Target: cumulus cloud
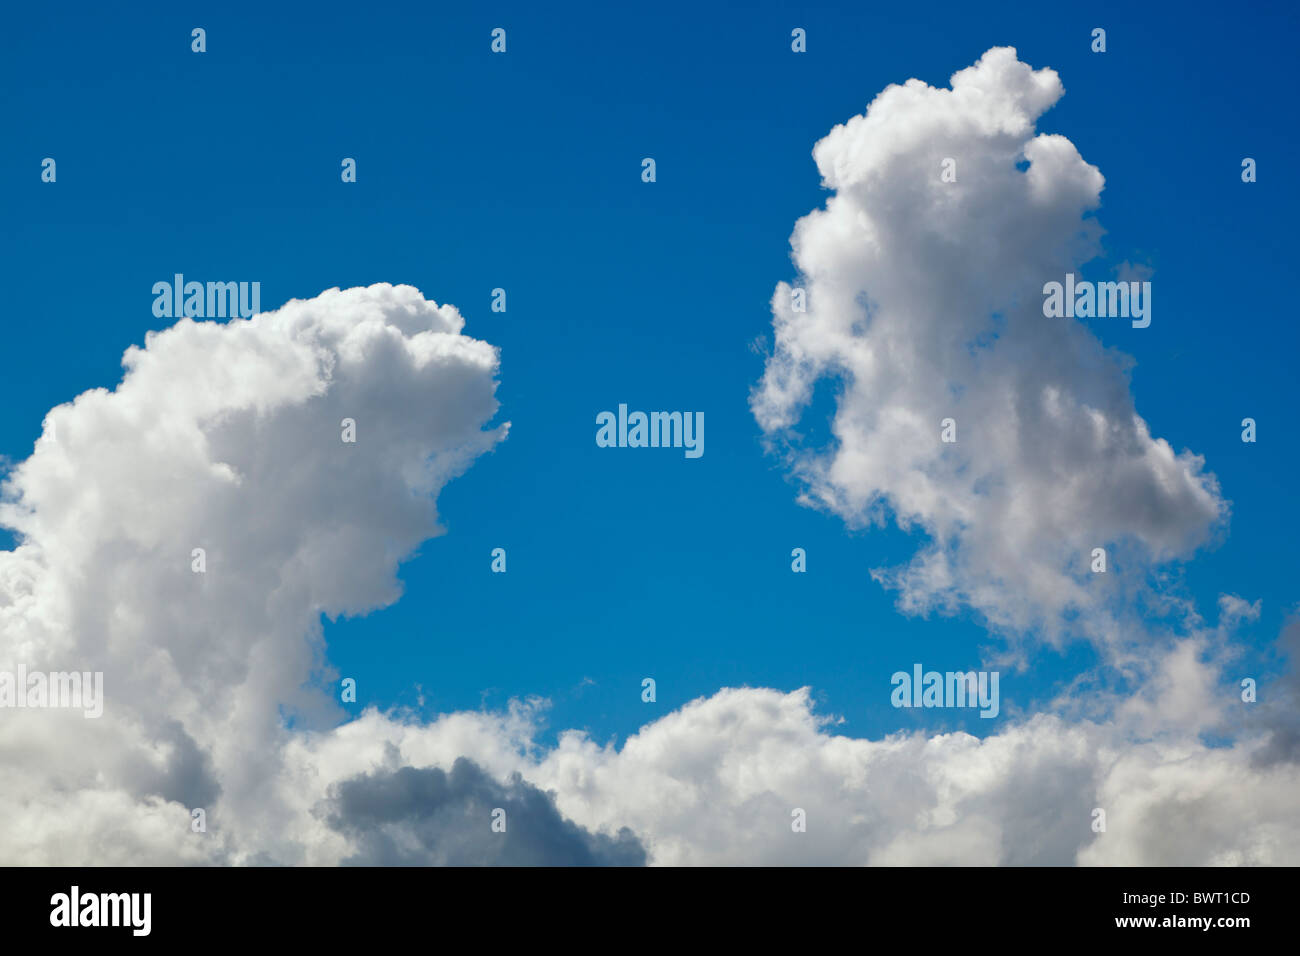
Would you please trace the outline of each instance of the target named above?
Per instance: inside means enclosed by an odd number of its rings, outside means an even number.
[[[553,795],[558,812],[581,827],[606,835],[628,826],[641,840],[653,865],[1286,865],[1300,859],[1300,823],[1294,812],[1300,767],[1293,759],[1260,762],[1273,745],[1270,714],[1240,700],[1222,626],[1171,642],[1157,655],[1154,678],[1130,696],[1115,696],[1104,719],[1077,718],[1059,707],[1006,723],[983,739],[964,733],[906,732],[873,741],[836,734],[833,715],[816,713],[809,689],[731,688],[697,700],[644,726],[620,747],[568,730],[551,749],[536,745],[543,712],[535,705],[517,705],[506,713],[458,713],[425,723],[371,710],[337,733],[304,735],[293,743],[280,786],[302,806],[300,840],[325,862],[359,852],[364,859],[384,859],[391,850],[382,834],[377,850],[363,825],[353,836],[306,811],[326,781],[360,773],[391,781],[391,767],[454,767],[459,754],[474,753],[494,780],[514,774]],[[425,851],[401,814],[403,843],[416,857]],[[791,828],[795,808],[806,812],[806,833]],[[1230,746],[1215,739],[1230,728],[1238,738]],[[1105,812],[1105,831],[1094,830],[1097,809]],[[481,832],[483,811],[476,809],[473,827]],[[403,796],[382,803],[409,806]]]
[[[1131,569],[1188,555],[1226,518],[1227,506],[1201,458],[1154,436],[1133,405],[1127,358],[1103,347],[1083,320],[1044,318],[1042,288],[1099,255],[1101,229],[1094,215],[1105,180],[1063,135],[1036,131],[1037,121],[1065,92],[1057,73],[1020,63],[1013,48],[996,48],[951,77],[951,89],[936,89],[916,79],[886,88],[866,109],[817,143],[813,155],[831,198],[797,223],[791,243],[807,311],[795,311],[791,284],[780,283],[772,299],[775,345],[750,405],[766,436],[787,454],[804,502],[833,512],[855,527],[894,518],[901,527],[923,529],[929,541],[907,566],[877,570],[907,612],[972,608],[997,630],[1056,638],[1071,617],[1087,623],[1094,638],[1111,639],[1102,610],[1115,577],[1089,573],[1090,551],[1103,546]],[[829,447],[805,447],[797,433],[820,381],[837,388]],[[955,419],[957,442],[941,442],[940,422]],[[955,160],[956,182],[942,181],[943,160]]]
[[[184,319],[125,353],[125,377],[115,390],[92,390],[51,411],[33,454],[11,471],[4,485],[0,520],[19,535],[17,549],[0,553],[0,667],[47,671],[103,671],[107,703],[98,721],[68,711],[7,710],[0,724],[0,752],[8,781],[0,800],[0,826],[29,862],[86,857],[65,838],[70,831],[102,845],[109,838],[95,817],[115,805],[131,807],[132,829],[143,842],[188,818],[188,807],[220,802],[215,817],[259,819],[266,790],[277,771],[286,713],[301,727],[333,725],[342,715],[311,683],[328,671],[321,653],[321,617],[363,613],[398,598],[397,564],[439,529],[434,501],[439,488],[505,436],[507,425],[487,427],[495,412],[496,349],[465,335],[458,310],[427,301],[415,288],[385,285],[324,293],[254,317],[222,324]],[[199,842],[172,840],[155,845],[150,859],[189,859],[203,854]],[[98,862],[128,862],[142,849],[127,835]],[[342,442],[344,418],[356,422],[356,443]],[[205,551],[206,573],[193,573],[194,548]]]

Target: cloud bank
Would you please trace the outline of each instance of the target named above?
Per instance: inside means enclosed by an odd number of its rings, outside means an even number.
[[[1233,724],[1243,707],[1213,654],[1217,630],[1171,649],[1160,661],[1161,677],[1106,720],[1074,720],[1057,713],[1040,713],[981,739],[965,734],[901,733],[876,741],[833,734],[829,716],[815,714],[807,687],[790,693],[760,688],[724,689],[646,725],[620,748],[569,731],[550,752],[519,747],[520,715],[450,715],[430,724],[412,724],[370,711],[348,741],[318,737],[296,753],[301,781],[311,781],[310,768],[347,762],[378,763],[390,744],[409,762],[444,764],[456,753],[472,748],[496,774],[517,773],[555,795],[561,813],[595,832],[627,826],[643,840],[653,863],[663,865],[1291,865],[1300,857],[1300,822],[1294,812],[1300,768],[1295,762],[1260,764],[1272,738],[1263,710],[1235,746],[1211,746],[1202,740],[1203,732]],[[806,812],[807,831],[794,833],[791,813],[796,807]],[[1105,811],[1105,832],[1093,830],[1097,809]]]

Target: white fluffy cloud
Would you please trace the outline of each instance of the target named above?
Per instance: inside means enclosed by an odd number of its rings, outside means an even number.
[[[1102,591],[1115,578],[1088,573],[1090,550],[1104,546],[1134,565],[1186,556],[1226,517],[1226,505],[1201,459],[1154,436],[1134,409],[1124,357],[1105,349],[1081,320],[1044,318],[1042,287],[1098,255],[1100,230],[1094,217],[1104,179],[1062,135],[1036,132],[1035,123],[1065,92],[1056,72],[1022,64],[1011,48],[996,48],[951,77],[951,89],[935,89],[915,79],[883,90],[862,114],[835,128],[813,151],[830,200],[798,222],[791,241],[808,311],[793,311],[791,286],[781,282],[772,299],[776,345],[751,404],[762,429],[788,453],[806,502],[830,510],[857,526],[894,516],[901,526],[923,528],[930,540],[907,567],[879,571],[907,611],[972,607],[996,629],[1056,637],[1064,617],[1083,610],[1095,636],[1105,638]],[[830,448],[804,448],[795,435],[819,380],[838,386]],[[940,422],[956,419],[957,443],[940,442]],[[942,182],[941,163],[955,159],[956,182]],[[1177,320],[1156,311],[1153,326]]]
[[[7,784],[0,795],[0,843],[26,860],[190,858],[201,843],[173,838],[192,806],[208,806],[216,832],[220,818],[261,817],[264,794],[278,770],[285,712],[302,727],[336,720],[333,704],[304,688],[321,666],[320,616],[366,612],[398,598],[397,563],[438,531],[434,500],[439,487],[506,435],[505,424],[483,430],[495,413],[496,349],[462,334],[463,320],[455,308],[427,302],[413,287],[378,285],[322,295],[229,324],[183,320],[125,353],[125,378],[115,390],[92,390],[51,411],[34,453],[8,476],[0,519],[20,534],[20,547],[0,554],[0,668],[103,672],[108,702],[98,721],[67,711],[5,710],[0,721],[0,756]],[[206,551],[206,574],[191,572],[191,553]],[[343,419],[356,421],[356,443],[342,442]],[[101,820],[124,812],[130,819],[117,828]]]
[[[1241,702],[1224,664],[1231,623],[1225,614],[1219,627],[1169,644],[1158,656],[1155,678],[1130,698],[1113,700],[1106,720],[1070,719],[1062,709],[1007,723],[991,735],[905,733],[874,741],[836,735],[831,718],[815,714],[807,688],[789,693],[760,688],[725,689],[648,724],[620,747],[598,744],[579,731],[564,732],[553,750],[534,744],[543,714],[536,706],[517,706],[507,713],[452,714],[426,724],[372,711],[338,732],[303,735],[292,744],[281,783],[284,799],[297,801],[298,838],[322,864],[346,857],[351,845],[328,824],[317,803],[330,782],[399,765],[450,768],[459,755],[470,754],[499,779],[520,772],[532,785],[554,793],[560,812],[584,828],[609,835],[630,826],[658,865],[1276,865],[1300,860],[1300,821],[1294,812],[1300,767],[1295,761],[1263,760],[1274,732],[1267,715]],[[1201,734],[1236,724],[1241,735],[1234,746],[1210,746]],[[793,833],[791,812],[798,807],[807,814],[807,832]],[[1105,811],[1105,832],[1093,831],[1096,809]]]

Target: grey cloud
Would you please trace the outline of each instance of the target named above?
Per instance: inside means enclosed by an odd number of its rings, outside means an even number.
[[[625,827],[614,837],[590,832],[561,815],[553,797],[514,774],[506,785],[498,782],[472,761],[463,757],[456,760],[449,773],[439,768],[404,767],[359,775],[335,785],[323,813],[330,827],[348,836],[359,850],[344,863],[366,865],[640,866],[646,863],[646,853],[637,837]],[[493,809],[505,809],[506,832],[492,832]]]
[[[1278,763],[1300,763],[1300,617],[1293,617],[1287,622],[1277,641],[1278,650],[1287,659],[1287,669],[1278,679],[1258,689],[1259,700],[1246,706],[1253,709],[1247,713],[1266,729],[1267,742],[1254,757],[1256,767],[1265,768]]]

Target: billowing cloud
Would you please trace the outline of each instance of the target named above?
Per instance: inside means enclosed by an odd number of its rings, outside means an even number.
[[[259,818],[268,780],[276,777],[286,714],[300,727],[330,726],[344,715],[311,684],[324,673],[320,617],[363,613],[398,598],[397,564],[439,531],[434,501],[441,486],[505,436],[507,425],[485,427],[495,414],[496,349],[465,335],[457,309],[427,301],[413,287],[384,285],[324,293],[251,318],[221,323],[182,320],[124,355],[126,374],[116,390],[94,389],[51,411],[33,454],[6,477],[0,519],[20,536],[17,550],[0,553],[0,669],[104,672],[104,716],[88,720],[78,711],[6,709],[0,719],[0,755],[7,783],[0,797],[1,844],[26,861],[184,859],[205,855],[221,841],[154,841],[172,828],[188,831],[188,807],[207,805],[212,819]],[[118,835],[99,818],[115,807],[131,810]],[[344,442],[344,419],[355,422],[356,442]]]
[[[1200,458],[1156,438],[1135,409],[1128,382],[1129,361],[1102,346],[1083,320],[1043,316],[1043,285],[1073,272],[1100,253],[1097,209],[1104,178],[1063,135],[1036,131],[1037,121],[1065,92],[1055,71],[1022,64],[1011,48],[996,48],[951,77],[951,89],[937,89],[917,80],[886,88],[867,108],[818,142],[813,154],[830,196],[825,206],[798,220],[791,242],[807,311],[796,311],[792,285],[781,282],[772,299],[775,343],[751,407],[768,438],[788,456],[805,502],[834,512],[854,527],[895,518],[901,527],[923,529],[929,540],[908,566],[877,571],[908,612],[971,607],[996,629],[1055,638],[1072,616],[1096,638],[1110,639],[1102,609],[1116,576],[1089,573],[1092,548],[1109,548],[1112,564],[1132,570],[1191,553],[1226,518],[1227,506]],[[833,383],[836,405],[827,447],[806,447],[799,434],[818,384]],[[941,441],[941,421],[954,419],[956,442]],[[950,158],[956,181],[942,175]]]
[[[537,745],[543,713],[536,705],[517,705],[504,713],[453,713],[426,723],[372,710],[335,733],[303,735],[290,747],[280,785],[284,801],[299,801],[297,841],[311,849],[313,862],[388,858],[388,837],[341,833],[309,808],[327,782],[363,773],[391,782],[393,767],[452,767],[467,752],[497,781],[514,774],[551,794],[562,816],[595,833],[613,834],[628,826],[657,865],[1290,865],[1300,858],[1300,821],[1294,812],[1300,767],[1294,759],[1260,759],[1275,747],[1272,712],[1240,698],[1230,647],[1234,622],[1225,613],[1219,625],[1170,642],[1156,655],[1152,678],[1132,693],[1104,701],[1105,718],[1081,718],[1068,698],[1032,716],[1006,721],[983,739],[964,733],[905,732],[873,740],[838,735],[833,715],[816,713],[809,689],[730,688],[700,699],[649,723],[621,745],[599,743],[580,731],[563,732],[552,749]],[[401,834],[414,856],[426,851],[403,814]],[[485,811],[476,808],[468,829],[481,838]],[[1295,678],[1288,675],[1262,691],[1267,698]],[[794,831],[794,810],[804,811],[806,832]],[[1236,739],[1231,745],[1215,741],[1230,731]]]

